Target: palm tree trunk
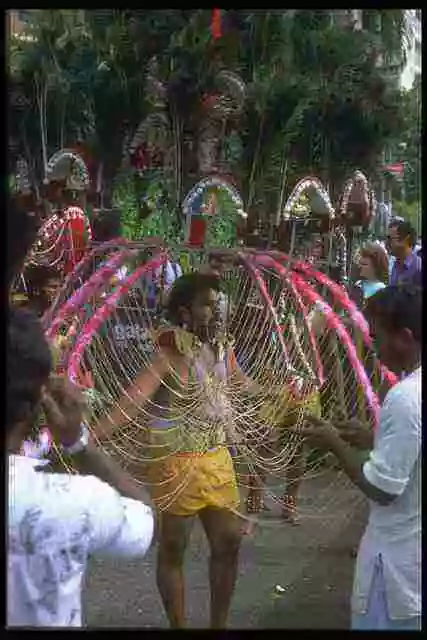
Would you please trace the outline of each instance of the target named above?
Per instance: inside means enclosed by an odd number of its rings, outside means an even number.
[[[182,188],[182,123],[178,112],[175,106],[173,104],[171,109],[172,113],[172,132],[174,144],[174,158],[173,162],[175,171],[175,183],[176,193],[175,204],[178,218],[178,222],[180,222],[180,207]]]
[[[262,136],[264,127],[265,119],[265,110],[261,117],[256,147],[252,165],[250,177],[249,182],[249,190],[247,203],[246,207],[246,211],[249,212],[253,199],[255,191],[255,180],[254,180],[258,163],[261,147]]]
[[[45,126],[46,121],[45,116],[45,100],[46,102],[45,90],[47,94],[47,84],[44,88],[36,81],[36,93],[39,112],[39,120],[41,139],[42,152],[43,170],[43,179],[46,179],[47,175],[47,134]]]
[[[205,176],[215,171],[217,167],[219,139],[221,131],[221,123],[213,118],[209,118],[204,120],[199,131],[198,158],[198,166],[200,176]]]
[[[65,146],[65,129],[66,107],[66,96],[63,97],[63,102],[61,112],[61,118],[60,139],[60,147],[62,150]]]
[[[286,147],[284,147],[283,154],[281,173],[281,186],[278,203],[276,215],[276,226],[279,226],[281,219],[282,210],[287,176],[288,161],[286,157]]]

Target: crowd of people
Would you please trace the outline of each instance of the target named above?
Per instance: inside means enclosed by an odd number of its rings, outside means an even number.
[[[220,349],[211,339],[216,326],[220,285],[217,270],[211,265],[208,273],[171,274],[170,289],[165,302],[169,325],[159,334],[157,348],[150,366],[141,371],[118,405],[96,427],[97,443],[134,419],[137,406],[154,399],[167,412],[155,417],[150,427],[152,450],[163,454],[153,458],[150,472],[163,482],[147,484],[151,492],[143,490],[140,482],[121,468],[91,439],[80,392],[64,377],[53,375],[52,355],[38,319],[29,310],[10,308],[7,333],[7,375],[8,531],[7,622],[12,627],[81,627],[81,590],[88,557],[99,552],[128,557],[143,557],[152,543],[157,542],[157,586],[172,629],[185,627],[184,555],[195,518],[200,519],[210,546],[209,574],[211,597],[210,627],[225,628],[238,573],[239,548],[243,536],[249,533],[247,521],[239,515],[240,497],[226,430],[219,428],[203,434],[186,428],[185,438],[175,442],[177,429],[170,429],[174,390],[182,390],[194,369],[201,382],[212,377],[251,386],[232,345]],[[388,281],[386,254],[369,245],[362,252],[360,263],[362,304],[379,357],[401,379],[385,396],[376,432],[354,421],[344,424],[322,418],[316,411],[306,411],[303,435],[307,445],[333,453],[345,474],[370,501],[369,521],[358,551],[352,599],[352,629],[416,630],[421,628],[421,302],[421,259],[414,251],[414,231],[403,221],[389,226],[387,249],[396,259]],[[22,455],[22,442],[31,435],[40,408],[44,413],[51,433],[60,450],[72,457],[76,475],[57,473],[48,461]],[[8,279],[20,270],[28,246],[11,253]],[[206,397],[199,410],[205,413],[222,411]],[[191,480],[179,491],[174,491],[179,485],[191,465]],[[367,452],[363,462],[359,450]]]

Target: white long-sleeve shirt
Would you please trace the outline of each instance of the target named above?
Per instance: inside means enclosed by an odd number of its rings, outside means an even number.
[[[88,556],[97,552],[130,557],[144,557],[153,538],[154,521],[151,509],[142,503],[122,497],[107,484],[92,476],[84,476],[36,472],[39,460],[22,456],[11,455],[8,462],[8,527],[7,626],[32,627],[81,627],[81,589]]]

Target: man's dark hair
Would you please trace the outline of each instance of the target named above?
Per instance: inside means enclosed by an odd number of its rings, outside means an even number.
[[[7,253],[6,276],[6,285],[8,289],[12,286],[14,279],[22,270],[24,264],[25,258],[36,239],[39,224],[36,216],[30,213],[23,208],[16,199],[10,199],[7,211],[7,243],[6,247]]]
[[[34,314],[27,310],[16,308],[12,308],[9,313],[8,320],[6,350],[7,354],[6,369],[7,387],[6,408],[6,425],[8,430],[12,430],[17,423],[30,420],[35,414],[39,403],[42,386],[47,382],[52,366],[52,356],[40,322]]]
[[[220,291],[220,279],[212,275],[193,272],[179,277],[174,283],[169,294],[166,309],[168,320],[177,325],[180,321],[180,308],[183,307],[189,309],[197,296],[209,290]]]
[[[394,221],[390,224],[389,228],[394,228],[397,232],[400,240],[404,240],[404,239],[408,238],[411,247],[414,248],[416,244],[417,240],[417,233],[413,226],[409,222],[401,220],[403,221]]]
[[[422,290],[418,287],[407,285],[400,285],[396,286],[389,286],[379,291],[368,299],[365,309],[365,314],[369,317],[378,318],[384,328],[395,331],[403,329],[409,329],[417,342],[421,343],[422,325]]]

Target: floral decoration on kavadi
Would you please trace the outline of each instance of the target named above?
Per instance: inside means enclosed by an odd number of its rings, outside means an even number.
[[[335,216],[335,212],[330,199],[329,195],[319,179],[315,177],[305,177],[298,182],[291,193],[285,205],[282,215],[282,219],[299,218],[303,218],[311,216],[327,216],[332,220]]]
[[[182,208],[186,223],[186,240],[189,245],[201,247],[204,246],[206,235],[208,220],[214,216],[217,210],[216,203],[216,191],[225,191],[228,195],[235,206],[239,217],[246,220],[247,216],[243,209],[243,201],[241,196],[234,186],[219,177],[208,177],[198,182],[189,192],[183,202]],[[207,202],[204,202],[204,197],[208,194]]]
[[[344,223],[349,226],[358,226],[367,227],[370,223],[375,215],[376,203],[376,199],[374,194],[369,185],[367,177],[360,171],[356,170],[351,178],[348,179],[345,183],[339,209],[340,216]]]

